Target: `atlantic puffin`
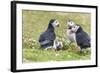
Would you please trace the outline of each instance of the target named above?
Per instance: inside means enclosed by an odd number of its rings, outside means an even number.
[[[68,22],[68,30],[70,34],[68,34],[68,37],[71,42],[76,42],[77,46],[79,46],[80,50],[80,52],[82,52],[84,48],[85,49],[91,47],[91,41],[90,37],[83,29],[80,25],[77,24],[76,25],[74,21],[70,20]]]
[[[42,33],[40,35],[39,40],[40,46],[46,50],[50,48],[53,48],[54,46],[55,41],[56,39],[55,28],[58,27],[59,27],[59,21],[56,19],[51,19],[49,22],[47,29]]]
[[[66,29],[67,35],[68,40],[69,38],[70,43],[71,45],[71,43],[76,41],[75,34],[76,33],[72,31],[72,28],[76,27],[75,26],[75,22],[73,22],[73,21],[69,19],[67,22],[67,31]]]

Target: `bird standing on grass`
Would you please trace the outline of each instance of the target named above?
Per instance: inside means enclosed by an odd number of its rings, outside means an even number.
[[[75,36],[75,32],[71,31],[73,30],[71,29],[75,27],[75,23],[71,20],[68,20],[67,23],[68,27],[67,28],[67,38],[69,39],[70,43],[75,42],[76,41]]]
[[[91,40],[89,35],[83,30],[81,26],[77,25],[76,26],[77,30],[75,32],[76,36],[76,40],[77,44],[80,48],[82,50],[80,50],[82,53],[83,49],[85,49],[91,47]]]
[[[54,46],[54,42],[56,38],[55,29],[55,28],[59,26],[59,24],[58,20],[54,19],[52,19],[49,21],[48,28],[45,30],[47,31],[45,31],[40,35],[39,40],[40,46],[46,50],[53,47]]]
[[[71,20],[69,20],[68,23],[68,29],[67,33],[68,37],[71,42],[76,42],[77,44],[80,48],[80,52],[84,51],[82,50],[87,48],[90,47],[91,47],[91,40],[89,35],[84,31],[80,25],[76,24],[74,24],[76,23]]]

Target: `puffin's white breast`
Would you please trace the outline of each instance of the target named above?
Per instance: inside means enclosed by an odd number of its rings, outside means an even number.
[[[72,30],[67,30],[67,35],[68,39],[72,42],[75,42],[76,41],[75,37],[75,33],[73,32],[70,31]]]

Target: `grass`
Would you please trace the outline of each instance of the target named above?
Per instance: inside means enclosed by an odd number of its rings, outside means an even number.
[[[22,51],[24,52],[24,56],[22,57],[24,57],[23,62],[39,62],[52,61],[63,61],[76,60],[85,60],[90,59],[90,52],[86,53],[78,54],[80,53],[75,52],[71,52],[67,50],[63,51],[64,50],[58,51],[56,52],[52,50],[49,50],[45,51],[47,50],[35,49],[28,49],[26,48]]]
[[[66,36],[66,30],[67,26],[66,21],[70,18],[83,27],[84,31],[86,31],[89,35],[91,34],[90,30],[91,32],[90,26],[91,22],[90,24],[91,15],[87,13],[74,13],[68,12],[70,13],[66,12],[67,13],[63,12],[55,12],[39,11],[23,10],[23,38],[23,62],[36,62],[53,61],[60,61],[77,60],[85,60],[90,59],[91,55],[91,51],[89,50],[85,50],[84,53],[80,54],[78,51],[78,48],[75,43],[74,43],[70,45],[69,44],[68,40]],[[50,19],[51,19],[53,18],[57,19],[60,23],[60,27],[55,30],[57,37],[57,39],[59,39],[63,42],[64,48],[63,46],[63,50],[59,51],[49,50],[46,51],[42,49],[44,48],[40,48],[40,46],[38,42],[38,39],[41,33],[45,31],[48,25]]]

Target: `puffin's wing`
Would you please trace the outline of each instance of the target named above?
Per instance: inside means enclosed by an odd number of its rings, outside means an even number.
[[[55,40],[55,35],[56,34],[52,33],[45,32],[41,34],[39,40],[40,44],[44,44],[51,43]]]
[[[82,33],[78,33],[76,36],[76,40],[77,44],[81,46],[82,44],[82,46],[86,46],[90,45],[90,38],[87,33],[83,32]]]

